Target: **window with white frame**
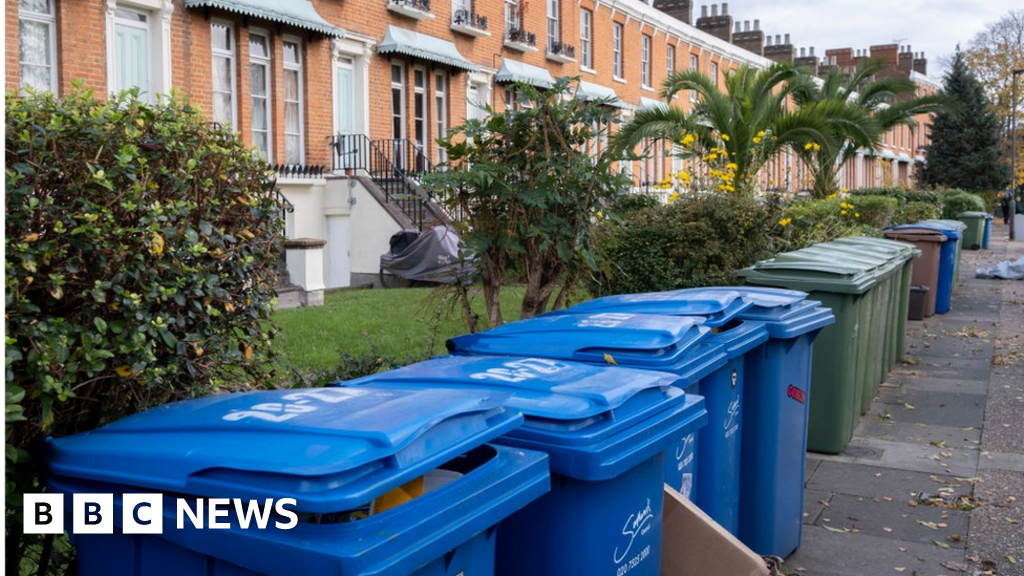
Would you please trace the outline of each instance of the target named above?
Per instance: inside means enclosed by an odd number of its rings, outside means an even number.
[[[471,0],[452,0],[452,12],[454,21],[460,21],[472,25],[469,14],[472,12],[472,5]],[[463,20],[458,20],[460,16]]]
[[[623,78],[623,55],[622,51],[623,33],[623,24],[617,22],[613,22],[613,76],[619,78]]]
[[[709,75],[712,85],[718,87],[718,64],[713,61],[710,65],[710,70]]]
[[[559,0],[547,0],[547,42],[548,52],[552,52],[553,48],[560,43],[560,32],[559,17],[560,5]]]
[[[672,75],[675,71],[675,64],[676,48],[673,44],[668,44],[666,52],[666,63],[667,75]]]
[[[698,55],[692,54],[690,56],[690,70],[696,72],[699,68],[699,59]],[[690,94],[689,96],[691,102],[696,102],[697,98],[697,92],[694,90],[690,90]]]
[[[425,149],[427,138],[427,89],[426,82],[427,74],[425,69],[420,67],[415,67],[413,70],[414,87],[413,98],[413,107],[414,115],[413,130],[414,143],[419,153],[426,153]]]
[[[643,87],[651,87],[651,37],[648,35],[642,35],[641,44],[641,83]]]
[[[593,68],[592,33],[593,12],[585,8],[581,8],[580,19],[580,33],[581,59],[580,63],[582,67]]]
[[[393,62],[391,66],[392,75],[391,90],[392,126],[392,139],[399,140],[405,138],[405,69],[402,64]]]
[[[434,140],[444,138],[447,132],[447,75],[443,72],[434,72],[434,119],[436,131]],[[437,145],[436,159],[439,163],[445,161],[445,153],[444,149]]]
[[[304,114],[302,94],[303,70],[302,48],[300,40],[286,37],[283,41],[284,119],[285,157],[286,164],[300,164],[304,162],[303,130]]]
[[[43,91],[57,92],[56,57],[56,29],[54,0],[19,0],[18,16],[19,22],[19,66],[20,86]]]
[[[270,79],[271,75],[271,50],[269,38],[265,33],[251,30],[249,34],[250,76],[251,136],[253,148],[259,151],[267,161],[272,161],[271,150],[271,112],[272,108],[271,101]]]
[[[235,57],[234,28],[230,23],[214,20],[211,25],[212,83],[213,112],[212,117],[215,122],[226,124],[236,124]]]
[[[520,0],[505,0],[506,37],[511,30],[522,31],[522,15],[521,11]]]
[[[112,93],[137,87],[141,100],[153,102],[157,94],[169,93],[172,84],[170,48],[171,44],[171,26],[174,4],[169,0],[106,0],[105,25],[107,91]]]

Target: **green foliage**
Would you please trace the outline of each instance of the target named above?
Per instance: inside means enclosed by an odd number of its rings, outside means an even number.
[[[850,191],[849,195],[853,198],[861,196],[883,196],[897,199],[898,203],[896,211],[889,225],[894,225],[917,222],[924,219],[937,218],[941,215],[942,201],[942,194],[937,192],[924,190],[914,190],[897,187],[877,187]]]
[[[941,218],[941,208],[934,203],[921,201],[912,201],[907,203],[902,212],[901,216],[894,224],[916,223],[924,220],[937,219]]]
[[[791,251],[844,236],[855,236],[868,227],[861,225],[859,214],[851,200],[837,197],[794,202],[783,209],[782,220],[786,224],[778,234],[778,238],[775,243],[779,248],[777,252]]]
[[[985,200],[981,196],[961,190],[951,190],[942,195],[942,218],[955,220],[960,213],[967,211],[979,211],[983,212],[987,211]]]
[[[703,158],[721,156],[716,150],[725,150],[729,162],[733,163],[734,190],[743,195],[753,196],[756,191],[758,170],[789,144],[824,139],[824,133],[831,121],[847,121],[854,123],[862,118],[850,118],[845,109],[829,105],[790,112],[784,104],[804,75],[789,64],[774,64],[763,70],[744,65],[726,73],[721,84],[698,71],[681,71],[670,75],[665,81],[661,96],[668,104],[664,107],[654,107],[638,111],[630,122],[622,127],[612,141],[617,154],[631,152],[651,139],[660,139],[677,145],[685,135],[695,137],[695,142],[684,150],[683,157]],[[692,90],[698,98],[691,112],[673,104],[672,96]]]
[[[78,87],[61,100],[49,94],[8,94],[6,100],[6,383],[7,503],[20,511],[17,494],[38,489],[39,478],[29,457],[29,446],[43,435],[63,435],[93,428],[130,413],[168,401],[206,393],[226,382],[258,381],[269,354],[272,331],[268,319],[274,305],[276,266],[283,229],[271,175],[263,163],[230,132],[214,128],[197,110],[175,99],[151,106],[130,91],[103,103]],[[8,530],[21,521],[8,508]]]
[[[510,274],[517,273],[526,284],[520,315],[526,319],[547,309],[556,289],[562,288],[555,298],[556,305],[584,271],[597,265],[589,242],[596,214],[629,186],[629,179],[610,168],[614,158],[605,152],[592,154],[589,145],[617,119],[615,109],[602,103],[576,99],[569,79],[562,78],[550,89],[543,92],[523,83],[516,86],[520,104],[528,100],[533,104],[498,114],[489,109],[486,120],[471,119],[440,142],[449,159],[445,170],[426,177],[424,187],[436,194],[452,212],[468,215],[457,224],[467,249],[476,255],[487,307],[487,319],[492,327],[504,322],[498,303],[502,285]]]
[[[899,205],[899,199],[884,196],[859,195],[847,198],[847,202],[854,205],[854,211],[861,225],[879,229],[885,228],[891,225],[897,213]]]
[[[1009,168],[1000,156],[999,145],[1000,124],[991,108],[982,86],[966,63],[964,56],[958,49],[944,83],[945,94],[958,103],[957,109],[937,114],[931,128],[931,142],[927,149],[928,162],[920,173],[922,185],[980,191],[1001,189],[1009,183]]]
[[[765,232],[778,229],[779,205],[773,200],[765,201],[733,195],[684,196],[670,205],[661,205],[640,210],[624,221],[603,220],[596,236],[597,244],[602,255],[602,268],[591,279],[589,288],[595,295],[666,290],[678,288],[729,284],[734,282],[733,271],[776,253],[772,235]]]

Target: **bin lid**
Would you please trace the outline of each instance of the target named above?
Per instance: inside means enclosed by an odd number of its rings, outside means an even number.
[[[893,257],[900,258],[903,262],[920,256],[920,250],[914,245],[910,243],[881,238],[865,237],[842,237],[831,241],[836,244],[851,245],[871,248],[881,253],[887,254]]]
[[[564,311],[570,313],[615,312],[677,316],[699,316],[705,318],[704,325],[713,328],[727,324],[751,306],[751,302],[744,300],[739,292],[732,290],[696,288],[668,291],[618,295],[599,298],[583,302]]]
[[[903,258],[896,254],[884,252],[878,249],[833,242],[827,242],[811,246],[807,250],[816,251],[828,251],[833,253],[837,252],[842,254],[846,257],[855,259],[869,265],[873,265],[872,271],[881,275],[886,276],[902,268]]]
[[[748,285],[744,286],[717,288],[721,290],[734,290],[740,293],[745,300],[752,304],[738,316],[743,319],[763,322],[770,338],[786,339],[798,337],[802,335],[825,327],[835,322],[835,318],[830,308],[822,307],[820,302],[807,300],[808,293],[801,291]]]
[[[964,217],[975,218],[984,218],[990,215],[986,212],[978,211],[966,211],[958,214],[957,217],[960,218]]]
[[[502,405],[509,395],[494,390],[464,389],[380,390],[369,386],[357,388],[326,388],[225,394],[167,404],[123,419],[96,430],[68,437],[48,439],[50,474],[186,495],[251,499],[295,497],[298,511],[313,513],[337,512],[359,508],[377,497],[522,424],[523,415]]]
[[[510,323],[485,332],[458,336],[448,340],[447,349],[454,353],[531,356],[669,370],[677,374],[700,378],[721,366],[726,360],[720,345],[708,344],[707,338],[711,331],[699,317],[680,317],[611,312],[603,313],[546,315]]]
[[[362,386],[461,387],[496,390],[512,395],[505,401],[506,405],[522,412],[525,418],[523,427],[510,431],[511,436],[524,437],[549,436],[551,432],[559,433],[551,442],[569,445],[589,444],[623,426],[633,425],[653,411],[664,410],[669,386],[676,384],[683,388],[691,384],[670,373],[650,370],[582,363],[550,358],[503,356],[446,356],[425,361],[351,381],[331,384],[338,386]]]
[[[935,227],[947,235],[947,237],[957,239],[961,238],[963,233],[968,228],[966,224],[958,220],[927,220],[916,223],[916,225],[929,226]]]
[[[546,358],[502,356],[449,356],[425,361],[398,369],[335,385],[409,388],[450,387],[485,388],[511,394],[506,404],[521,410],[525,417],[524,426],[509,431],[498,442],[548,452],[553,471],[577,478],[595,480],[616,476],[664,449],[664,442],[649,442],[654,436],[670,434],[688,424],[694,428],[706,422],[703,397],[685,394],[680,386],[690,385],[673,374],[648,370],[589,364]]]
[[[878,282],[878,275],[865,270],[864,265],[842,259],[804,251],[796,251],[779,255],[775,258],[758,262],[754,266],[736,271],[737,277],[743,278],[745,283],[809,291],[818,291],[847,294],[864,294]]]
[[[949,237],[936,227],[920,225],[901,225],[883,230],[883,234],[888,238],[896,240],[905,240],[909,242],[926,242],[943,243],[949,240]]]

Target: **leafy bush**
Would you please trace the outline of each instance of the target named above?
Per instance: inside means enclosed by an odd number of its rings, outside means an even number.
[[[858,219],[861,224],[870,227],[881,229],[890,226],[898,210],[899,202],[897,198],[881,196],[861,195],[848,198],[848,202],[854,205],[855,214],[859,214]]]
[[[794,250],[822,242],[826,242],[842,236],[856,236],[864,227],[860,225],[860,216],[851,200],[836,197],[832,198],[794,202],[784,208],[781,221],[786,223],[775,242],[779,252]]]
[[[920,190],[913,190],[896,187],[880,187],[876,188],[868,188],[850,191],[851,197],[868,196],[884,196],[898,199],[898,205],[890,225],[894,225],[919,221],[914,215],[907,213],[911,203],[924,203],[933,206],[935,214],[934,218],[938,218],[942,207],[942,195],[934,191]],[[919,212],[930,213],[930,211],[918,205],[914,211]]]
[[[893,224],[915,223],[923,220],[936,219],[940,218],[941,214],[941,207],[931,202],[912,201],[907,203],[902,213],[902,218]]]
[[[603,220],[596,233],[597,248],[602,257],[600,270],[592,279],[590,290],[594,295],[665,290],[679,288],[729,284],[734,282],[733,271],[775,254],[774,236],[765,232],[778,228],[779,210],[777,203],[732,195],[710,195],[699,197],[685,196],[667,206],[661,205],[640,210],[624,221]]]
[[[196,109],[175,99],[151,106],[129,91],[102,103],[78,87],[62,100],[48,94],[6,95],[6,359],[8,532],[20,533],[20,494],[39,489],[39,478],[30,458],[30,446],[43,435],[63,435],[91,428],[156,404],[209,392],[218,386],[257,380],[271,353],[272,326],[267,321],[274,306],[277,257],[283,235],[279,207],[265,163],[250,152],[231,132],[213,127]],[[8,554],[21,554],[16,545]]]
[[[986,211],[987,209],[984,199],[975,194],[961,190],[953,190],[946,191],[942,198],[942,217],[945,219],[956,219],[959,214],[966,211]]]

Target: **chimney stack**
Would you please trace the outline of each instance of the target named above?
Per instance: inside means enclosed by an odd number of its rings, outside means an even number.
[[[728,4],[723,2],[721,14],[719,14],[719,4],[711,4],[710,16],[706,16],[706,7],[702,7],[702,15],[695,24],[698,29],[708,33],[727,42],[732,42],[733,26],[733,18],[728,13]]]
[[[790,38],[790,34],[780,35],[774,35],[774,42],[769,41],[764,50],[763,56],[773,61],[791,65],[795,63],[796,50],[789,42]]]
[[[764,55],[765,37],[764,33],[759,28],[759,22],[755,20],[755,25],[751,30],[751,22],[747,20],[742,22],[742,28],[739,22],[736,23],[736,29],[732,41],[736,46],[753,53],[762,56]]]
[[[688,24],[692,24],[692,9],[693,5],[692,0],[653,0],[653,7],[668,15]]]

